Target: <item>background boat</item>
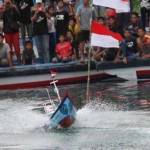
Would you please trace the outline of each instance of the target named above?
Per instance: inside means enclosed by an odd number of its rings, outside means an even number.
[[[51,80],[49,73],[52,69],[59,73],[56,79],[59,80],[58,86],[59,85],[75,84],[82,83],[86,83],[87,81],[87,74],[88,64],[84,63],[75,62],[71,62],[69,63],[47,64],[43,64],[27,66],[18,66],[14,68],[1,68],[0,71],[0,90],[13,90],[20,89],[44,87],[49,86],[49,83]],[[149,59],[147,60],[138,60],[132,61],[127,64],[122,63],[118,63],[116,64],[111,62],[103,63],[99,63],[91,62],[91,67],[90,78],[91,82],[106,82],[110,81],[119,82],[130,80],[134,80],[137,82],[138,79],[136,75],[136,71],[142,69],[146,70],[150,69],[150,61]]]

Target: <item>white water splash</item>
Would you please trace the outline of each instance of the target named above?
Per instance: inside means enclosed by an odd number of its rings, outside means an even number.
[[[149,130],[150,131],[149,125],[150,119],[148,116],[149,116],[149,112],[137,111],[118,111],[116,106],[114,105],[109,104],[92,102],[88,104],[77,112],[77,119],[73,127],[78,128],[78,127],[81,128],[106,129],[115,129],[132,130],[136,130],[143,129],[143,132],[146,128],[148,133]]]
[[[44,126],[47,121],[48,121],[48,117],[45,115],[41,113],[35,112],[37,111],[32,111],[32,110],[28,108],[31,108],[27,106],[20,102],[20,103],[14,101],[10,99],[4,101],[0,101],[0,107],[1,111],[0,116],[0,133],[22,133],[30,131],[35,129]]]
[[[0,148],[4,149],[8,148],[13,149],[17,148],[24,149],[51,149],[70,150],[75,149],[90,150],[94,150],[105,149],[103,150],[112,149],[119,149],[123,150],[130,149],[142,149],[149,144],[150,130],[149,126],[150,120],[148,112],[138,111],[118,111],[116,107],[112,104],[109,104],[93,102],[85,106],[77,112],[77,119],[75,123],[72,128],[65,130],[51,130],[47,132],[40,132],[42,131],[36,132],[36,128],[42,127],[48,120],[47,115],[41,113],[30,109],[33,102],[27,100],[27,103],[21,102],[15,102],[9,99],[10,100],[0,101],[0,111],[3,113],[0,113]]]

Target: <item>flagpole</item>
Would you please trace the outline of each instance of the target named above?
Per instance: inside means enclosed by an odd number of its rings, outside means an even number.
[[[90,77],[91,63],[90,65],[91,57],[91,53],[92,47],[90,46],[88,53],[88,74],[87,81],[87,85],[86,98],[87,102],[90,102]]]
[[[89,41],[90,44],[88,52],[88,70],[87,83],[86,96],[86,100],[88,104],[90,101],[90,78],[91,64],[91,53],[92,49],[91,42],[91,29],[92,17],[91,15],[90,26],[90,43]],[[93,2],[91,5],[91,10],[93,6]],[[93,12],[92,13],[93,15]]]
[[[87,102],[90,102],[90,75],[91,63],[90,65],[91,59],[91,55],[92,47],[93,43],[91,46],[91,27],[90,30],[90,44],[88,54],[88,70],[87,83],[86,98]],[[117,10],[117,9],[121,12],[128,12],[129,10],[128,6],[127,8],[128,4],[129,3],[125,4],[127,3],[121,3],[121,6],[125,6],[121,8],[115,7],[117,6],[113,7],[109,7],[111,6],[109,5],[110,6],[106,5],[105,6],[100,4],[101,1],[99,0],[93,0],[91,5],[92,11],[92,15],[93,13],[93,4],[99,6],[101,6],[113,8]],[[91,16],[90,27],[92,23],[92,18]],[[120,40],[120,36],[119,39],[117,40]]]

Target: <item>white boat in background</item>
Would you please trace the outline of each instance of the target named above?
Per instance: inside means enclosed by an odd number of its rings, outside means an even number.
[[[126,68],[120,69],[122,68],[116,69],[109,69],[104,71],[107,73],[109,73],[113,75],[116,75],[121,78],[125,79],[129,81],[135,81],[136,82],[140,80],[141,79],[137,78],[137,71],[140,70],[150,70],[150,66],[145,66],[141,67],[136,67]]]

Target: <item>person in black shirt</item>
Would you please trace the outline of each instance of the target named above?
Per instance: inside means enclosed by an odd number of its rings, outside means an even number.
[[[33,5],[33,1],[31,0],[21,0],[17,2],[17,5],[20,12],[20,20],[21,26],[20,24],[21,30],[21,34],[23,45],[24,45],[25,40],[26,36],[26,32],[27,34],[29,39],[32,41],[32,31],[31,16],[31,8]]]
[[[111,31],[119,33],[122,35],[123,35],[123,31],[122,27],[119,23],[117,19],[117,17],[113,16],[109,17],[108,16],[107,23],[108,27]]]
[[[129,0],[130,6],[130,12],[125,12],[119,13],[117,14],[118,18],[118,21],[120,25],[124,28],[127,26],[130,20],[131,13],[133,9],[133,1],[131,0]]]
[[[68,29],[69,20],[69,16],[68,12],[64,10],[64,4],[62,0],[59,0],[58,3],[58,9],[56,13],[56,26],[57,40],[58,40],[60,35],[65,34],[66,34],[66,33]]]
[[[131,14],[130,22],[128,26],[126,27],[129,29],[132,34],[132,37],[133,35],[136,39],[138,37],[137,32],[138,32],[138,28],[141,26],[139,17],[138,13],[134,12]]]
[[[148,23],[150,22],[150,0],[141,0],[141,5],[140,3],[141,9],[140,7],[141,15],[141,21],[143,29],[147,29],[145,28],[148,27]]]
[[[25,48],[23,52],[23,64],[26,65],[32,65],[33,62],[35,58],[34,50],[33,49],[33,45],[31,41],[26,41],[25,44]]]
[[[43,3],[37,3],[36,5],[36,9],[32,18],[31,18],[33,25],[33,34],[35,42],[38,52],[39,56],[38,63],[49,63],[49,42],[48,29],[46,13],[45,12]]]
[[[15,51],[15,54],[17,57],[18,64],[22,63],[21,62],[20,51],[19,34],[19,21],[20,15],[18,9],[17,10],[16,5],[13,4],[11,0],[5,0],[4,5],[4,10],[2,20],[3,18],[3,31],[5,35],[5,39],[6,41],[9,45],[11,49],[11,61],[12,59],[13,54],[14,56],[13,47]]]
[[[127,64],[128,62],[129,61],[134,60],[138,58],[138,57],[137,53],[138,55],[137,45],[136,38],[133,36],[132,35],[131,31],[129,29],[125,29],[124,31],[124,35],[125,39],[124,40],[120,45],[123,55],[123,58],[124,56],[123,62]]]

